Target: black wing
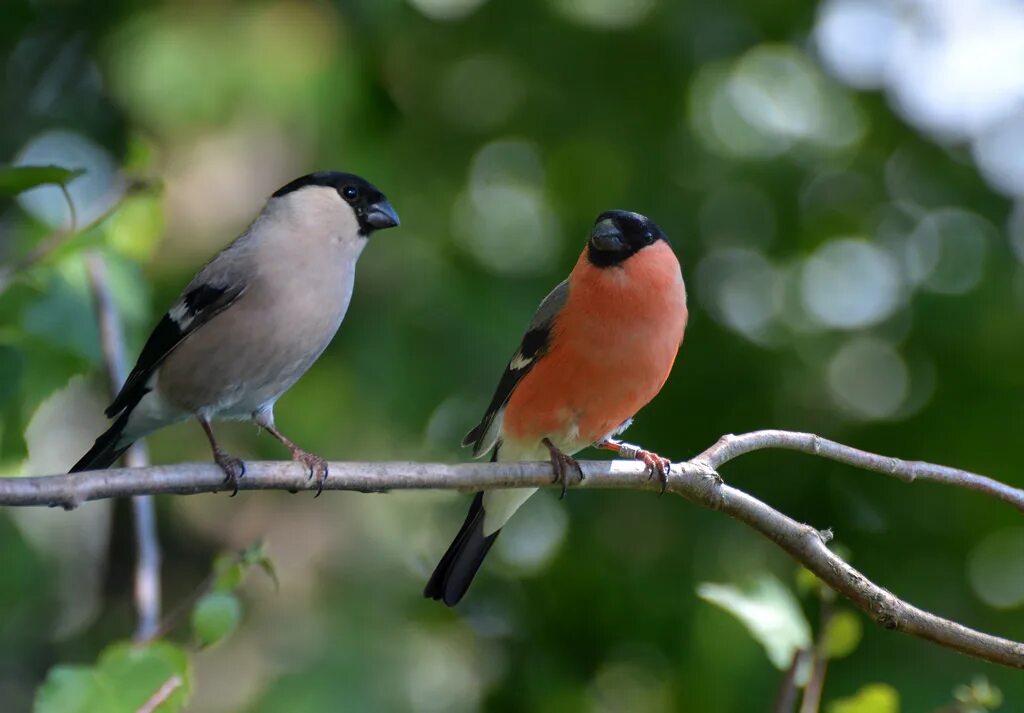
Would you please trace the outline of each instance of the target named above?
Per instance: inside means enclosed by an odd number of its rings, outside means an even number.
[[[527,328],[519,348],[507,365],[489,405],[480,423],[467,434],[462,443],[463,447],[473,445],[473,454],[476,458],[491,448],[498,441],[498,419],[518,383],[546,353],[550,345],[552,327],[568,296],[568,282],[567,279],[554,288],[542,302]]]
[[[133,407],[149,390],[147,383],[155,370],[162,362],[186,337],[238,299],[245,290],[245,285],[225,286],[203,284],[188,289],[175,305],[164,315],[147,340],[135,365],[115,399],[105,412],[111,418],[123,410]]]

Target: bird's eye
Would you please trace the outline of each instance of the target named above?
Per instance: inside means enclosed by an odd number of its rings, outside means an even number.
[[[358,189],[354,186],[349,185],[343,188],[342,194],[345,199],[350,201],[354,199],[358,196]]]

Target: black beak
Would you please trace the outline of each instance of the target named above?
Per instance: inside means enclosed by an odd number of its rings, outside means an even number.
[[[591,233],[591,244],[597,250],[603,252],[610,252],[622,250],[625,246],[622,234],[620,230],[612,219],[608,218],[597,223]]]
[[[395,227],[401,223],[398,214],[387,200],[382,200],[369,206],[365,216],[365,222],[375,230],[380,230]]]

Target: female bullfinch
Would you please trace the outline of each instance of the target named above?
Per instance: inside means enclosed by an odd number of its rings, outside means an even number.
[[[249,229],[204,266],[153,330],[127,380],[105,415],[116,420],[71,470],[75,472],[110,467],[134,441],[158,429],[194,416],[204,429],[216,460],[235,492],[245,469],[243,461],[222,451],[213,434],[210,421],[252,419],[290,450],[294,459],[304,463],[321,488],[327,473],[327,461],[301,449],[275,427],[274,403],[311,367],[339,329],[352,295],[356,264],[372,233],[397,226],[400,219],[384,195],[368,181],[347,172],[318,172],[295,179],[273,194]]]
[[[657,395],[670,374],[687,322],[686,292],[679,263],[660,227],[641,214],[615,210],[599,215],[585,247],[568,279],[559,284],[541,303],[503,375],[482,421],[464,438],[463,445],[472,445],[474,457],[492,451],[492,461],[550,460],[564,490],[571,470],[580,470],[572,455],[589,445],[616,451],[622,456],[641,460],[665,482],[670,464],[669,460],[613,438],[627,428],[636,412]],[[501,528],[536,489],[477,492],[463,526],[426,585],[424,595],[453,606],[462,599]]]

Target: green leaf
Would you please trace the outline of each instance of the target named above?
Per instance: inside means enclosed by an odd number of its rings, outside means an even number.
[[[1003,694],[999,688],[991,684],[985,676],[975,676],[970,685],[960,684],[954,690],[954,696],[956,700],[977,711],[994,710],[1000,707],[1003,702]]]
[[[44,166],[0,166],[0,196],[6,197],[13,196],[38,186],[50,184],[65,185],[85,172],[81,169],[69,169],[53,165]]]
[[[119,252],[134,260],[145,261],[151,258],[164,228],[164,215],[162,199],[157,195],[147,193],[126,197],[116,211],[107,222],[105,228],[109,245]]]
[[[727,584],[703,583],[696,588],[698,596],[735,616],[764,648],[771,662],[780,670],[785,670],[789,667],[796,652],[808,648],[811,644],[811,629],[793,593],[771,574],[763,573],[747,588]]]
[[[883,684],[870,684],[861,688],[854,696],[834,701],[827,707],[827,713],[899,713],[899,696],[897,691],[889,685]]]
[[[174,713],[182,710],[190,694],[191,678],[188,657],[181,648],[165,642],[158,642],[139,647],[126,641],[106,647],[95,667],[77,666],[57,666],[50,671],[45,682],[37,693],[33,709],[36,713],[135,713],[165,686],[172,688],[164,701],[156,710],[162,713]]]
[[[259,566],[269,578],[273,581],[275,588],[279,590],[280,586],[276,571],[276,568],[271,558],[266,554],[263,542],[259,542],[242,551],[242,561],[247,566]]]
[[[26,306],[22,315],[22,327],[25,334],[44,340],[52,347],[86,358],[98,364],[101,359],[98,331],[84,261],[80,258],[73,258],[60,265],[58,269],[47,272],[39,298]]]
[[[211,591],[218,592],[233,592],[241,583],[245,570],[238,556],[233,554],[222,554],[215,559],[213,565],[214,582],[211,587]]]
[[[191,620],[194,633],[201,647],[208,647],[218,642],[233,632],[237,627],[241,618],[241,606],[237,597],[232,594],[224,592],[212,592],[202,597],[193,610]]]
[[[141,647],[125,642],[109,646],[101,655],[96,667],[96,673],[100,686],[113,702],[111,706],[101,709],[106,713],[134,713],[163,687],[177,677],[180,683],[157,710],[161,713],[173,713],[183,709],[191,690],[191,672],[187,655],[181,648],[167,642],[155,642]]]
[[[272,560],[269,557],[265,556],[256,563],[272,581],[276,590],[280,590],[280,583],[277,575],[276,568]]]
[[[36,693],[33,709],[34,713],[89,713],[100,709],[100,691],[92,667],[59,665],[50,670],[44,682]]]
[[[261,568],[274,583],[275,588],[279,589],[279,583],[273,561],[265,552],[262,541],[233,554],[222,554],[215,559],[213,566],[214,581],[211,587],[211,591],[224,592],[232,592],[238,587],[247,571],[254,566]]]
[[[862,639],[863,627],[860,618],[854,613],[848,610],[841,610],[833,615],[830,621],[826,643],[826,653],[829,658],[841,658],[847,656],[855,650]]]

